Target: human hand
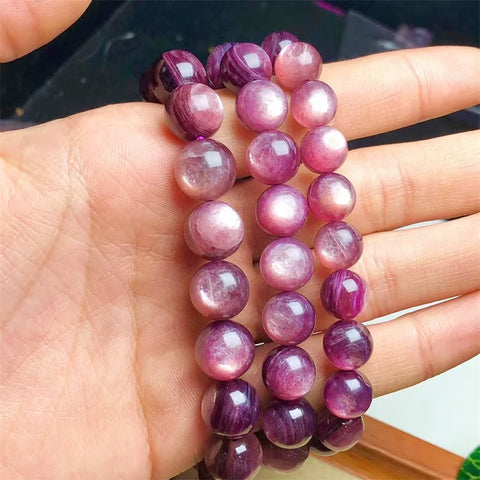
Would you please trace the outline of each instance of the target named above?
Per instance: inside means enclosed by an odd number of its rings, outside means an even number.
[[[191,307],[187,285],[201,262],[184,246],[183,223],[193,205],[175,186],[172,166],[184,145],[167,130],[163,106],[137,103],[110,106],[23,130],[0,134],[0,221],[0,277],[1,281],[0,350],[0,477],[4,478],[169,478],[199,461],[208,433],[200,417],[200,399],[209,381],[196,365],[193,355],[194,340],[207,321]],[[479,132],[469,132],[421,142],[353,150],[341,170],[356,186],[358,203],[348,220],[364,234],[364,256],[352,269],[365,278],[371,291],[367,307],[358,319],[364,321],[412,306],[452,297],[460,297],[371,328],[375,346],[373,357],[363,369],[378,396],[412,385],[458,364],[479,353],[480,251]],[[388,53],[325,66],[321,77],[335,89],[340,106],[333,124],[351,139],[391,130],[479,103],[480,54],[475,48],[442,47]],[[244,244],[230,259],[245,271],[251,283],[251,300],[236,320],[247,326],[257,339],[263,339],[260,318],[263,305],[274,292],[264,284],[255,263],[268,239],[255,224],[253,203],[265,186],[245,179],[222,198],[240,212],[247,228]],[[226,118],[215,138],[229,147],[237,160],[239,177],[247,176],[244,153],[253,136],[236,121],[233,95],[222,91]],[[317,365],[317,383],[307,398],[319,406],[322,381],[330,370],[317,334],[304,343]],[[332,322],[319,303],[319,287],[326,272],[318,269],[312,281],[301,290],[317,307],[317,331]],[[260,372],[261,359],[272,347],[259,347],[256,361],[246,376],[265,398]],[[405,231],[391,231],[398,227],[420,221],[464,216],[451,222]],[[311,220],[299,236],[310,244],[319,225]],[[305,192],[313,174],[303,171],[292,182]],[[284,127],[299,140],[304,131],[289,121]]]

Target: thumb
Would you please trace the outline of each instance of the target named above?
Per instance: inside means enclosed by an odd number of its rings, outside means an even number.
[[[7,62],[22,56],[47,43],[65,30],[80,17],[92,0],[0,0],[0,63]]]

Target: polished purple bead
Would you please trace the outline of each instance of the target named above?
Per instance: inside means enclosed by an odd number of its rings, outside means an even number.
[[[273,32],[266,37],[261,44],[262,49],[266,52],[270,59],[274,69],[276,58],[281,50],[288,45],[295,42],[299,41],[297,37],[291,33],[284,31],[279,31],[277,32]]]
[[[323,456],[332,456],[340,452],[334,451],[329,449],[314,435],[310,441],[309,443],[309,447],[314,451],[316,455]]]
[[[307,195],[308,204],[311,210],[316,217],[326,222],[333,221],[340,221],[352,211],[356,200],[356,194],[353,185],[342,175],[335,173],[327,173],[318,176],[312,183],[309,188]]]
[[[320,81],[311,80],[303,83],[294,90],[291,99],[291,112],[296,121],[307,128],[312,128],[326,125],[332,120],[335,115],[337,108],[337,99],[335,94],[331,87],[325,83]]]
[[[306,200],[302,193],[290,186],[286,185],[275,185],[263,192],[257,201],[256,208],[256,216],[257,222],[262,229],[269,234],[281,237],[285,237],[292,236],[300,230],[305,224],[308,214],[308,205]]]
[[[289,449],[282,448],[275,445],[268,440],[264,434],[262,437],[259,437],[263,451],[263,465],[274,471],[281,473],[290,473],[298,469],[307,459],[309,455],[310,448],[308,444],[302,446],[297,448]]]
[[[288,104],[286,96],[282,89],[277,85],[267,80],[254,80],[243,86],[239,92],[236,99],[236,112],[239,118],[246,127],[256,132],[260,132],[276,129],[282,125],[287,115],[288,109]]]
[[[367,287],[365,281],[357,274],[349,270],[338,270],[329,275],[325,280],[321,288],[321,298],[323,306],[327,312],[342,320],[351,320],[358,316],[365,306],[367,294]]]
[[[199,83],[190,83],[176,88],[169,98],[166,104],[167,118],[168,124],[173,133],[182,139],[189,140],[194,140],[200,137],[210,137],[219,129],[223,120],[223,105],[217,93],[206,85]]]
[[[371,356],[373,347],[373,343],[371,335],[368,329],[362,324],[352,320],[340,320],[331,325],[324,334],[323,341],[324,350],[327,357],[337,368],[345,370],[354,370],[359,368],[365,364]]]
[[[206,139],[202,140],[196,140],[187,144],[181,153],[179,158],[175,164],[175,175],[176,181],[181,190],[189,197],[196,200],[214,200],[226,193],[234,184],[236,177],[236,165],[234,157],[228,148],[222,144],[212,139]]]
[[[155,95],[154,91],[155,87],[154,81],[152,75],[151,69],[148,69],[142,74],[139,85],[139,91],[142,99],[146,102],[156,103],[160,103],[159,99]]]
[[[273,400],[265,410],[263,414],[263,429],[268,439],[277,446],[288,449],[300,447],[308,443],[315,431],[315,411],[308,401],[303,399],[289,401],[279,400]]]
[[[323,446],[333,451],[344,451],[354,446],[362,437],[364,430],[364,422],[362,417],[358,417],[350,419],[346,419],[338,417],[333,414],[326,408],[322,408],[317,414],[316,419],[316,428],[314,436],[315,439],[322,442]]]
[[[190,213],[186,222],[184,233],[186,242],[189,247],[195,254],[211,260],[218,260],[223,259],[231,255],[239,248],[244,236],[244,227],[242,219],[236,211],[228,204],[218,201],[211,201],[199,205]]]
[[[212,322],[204,328],[197,339],[195,346],[195,357],[198,364],[204,373],[213,378],[220,381],[225,381],[232,380],[244,374],[253,362],[255,347],[253,337],[247,329],[238,323],[229,320]]]
[[[262,315],[262,321],[264,329],[268,336],[274,341],[280,344],[287,345],[295,345],[304,341],[310,336],[314,329],[316,321],[316,316],[314,307],[304,296],[296,292],[282,292],[269,300],[265,306]]]
[[[334,372],[326,379],[323,394],[325,405],[336,416],[346,419],[358,417],[367,411],[372,401],[373,396],[372,387],[367,378],[359,372],[354,370],[352,371],[339,370]]]
[[[237,93],[239,89],[252,80],[264,79],[269,80],[272,74],[272,64],[266,52],[260,47],[252,43],[236,43],[229,49],[225,53],[221,62],[221,79],[226,87]]]
[[[205,451],[205,463],[210,473],[214,476],[216,480],[253,480],[260,468],[262,463],[262,448],[260,443],[256,436],[252,433],[248,433],[247,435],[236,438],[213,436],[208,441]]]
[[[302,42],[295,42],[284,47],[279,53],[275,62],[275,72],[279,83],[286,88],[292,89],[301,85],[308,80],[316,80],[320,74],[322,67],[322,59],[318,51],[312,45]]]
[[[279,346],[271,351],[265,359],[262,368],[262,377],[266,386],[271,393],[278,398],[284,400],[295,400],[304,396],[312,387],[315,379],[316,371],[313,361],[306,351],[297,346]]]
[[[154,94],[160,103],[165,103],[173,90],[182,85],[190,83],[197,83],[206,84],[207,81],[205,68],[195,55],[187,51],[181,50],[171,50],[163,54],[150,68],[154,87]]]
[[[191,281],[190,288],[190,295],[192,303],[199,313],[213,320],[225,320],[233,317],[242,311],[247,303],[249,296],[249,284],[246,276],[242,270],[234,264],[226,261],[216,261],[207,263],[198,269]]]
[[[295,238],[288,237],[277,239],[268,245],[263,252],[260,259],[260,270],[265,281],[275,289],[289,291],[296,290],[306,284],[312,276],[314,267],[313,256],[307,245]]]
[[[256,423],[258,419],[260,411],[260,399],[254,387],[248,383],[240,379],[224,382],[219,382],[212,385],[207,389],[203,397],[201,407],[202,417],[206,424],[214,433],[227,436],[236,436],[243,435],[250,431]]]
[[[344,162],[348,153],[348,145],[346,139],[340,131],[332,127],[326,126],[310,129],[303,138],[301,144],[301,153],[303,162],[307,168],[316,173],[321,173],[332,172],[341,166]]]
[[[363,242],[362,237],[356,228],[345,222],[331,222],[327,223],[321,227],[316,236],[314,242],[314,249],[317,259],[326,267],[333,270],[344,269],[348,268],[355,264],[359,259],[363,251]]]
[[[235,43],[231,42],[227,42],[216,46],[209,55],[207,60],[206,67],[206,73],[209,85],[215,89],[220,89],[224,87],[221,77],[221,62],[226,51],[230,49]]]
[[[272,185],[284,183],[293,178],[297,172],[301,162],[299,150],[294,140],[287,134],[283,132],[273,130],[261,133],[250,144],[247,151],[247,165],[252,176],[260,182],[268,185]]]

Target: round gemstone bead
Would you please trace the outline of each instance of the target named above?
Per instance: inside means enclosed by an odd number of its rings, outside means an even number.
[[[348,153],[348,145],[346,139],[340,131],[332,127],[326,126],[318,127],[308,131],[303,138],[301,144],[301,153],[303,162],[307,168],[316,173],[321,173],[332,172],[341,166],[344,162]]]
[[[236,436],[243,435],[250,431],[256,423],[258,419],[260,411],[260,399],[254,387],[239,378],[228,382],[219,382],[210,386],[206,391],[203,397],[201,407],[202,417],[206,424],[214,433],[227,436]]]
[[[270,59],[274,68],[276,58],[281,50],[288,45],[295,42],[298,42],[298,38],[294,35],[288,32],[284,31],[280,31],[278,32],[274,32],[270,34],[262,41],[261,45],[262,49],[266,52]]]
[[[197,339],[195,346],[195,357],[198,364],[204,373],[217,380],[224,381],[232,380],[242,375],[247,371],[253,361],[255,348],[253,338],[248,330],[240,324],[229,320],[212,322],[204,328]]]
[[[306,284],[312,278],[314,265],[312,253],[306,244],[292,237],[278,239],[274,241],[267,246],[263,252],[260,259],[260,269],[263,277],[266,282],[275,289],[289,291],[296,290]]]
[[[353,185],[342,175],[335,173],[327,173],[319,176],[313,181],[309,188],[307,195],[308,204],[311,210],[316,217],[326,222],[333,221],[340,221],[352,211],[356,201],[356,194]]]
[[[280,344],[287,345],[295,345],[304,341],[310,336],[314,329],[316,321],[316,316],[314,308],[307,298],[296,292],[282,292],[269,300],[265,306],[262,315],[262,321],[264,329],[268,336],[274,341]]]
[[[225,320],[234,316],[241,312],[247,303],[249,296],[249,284],[246,276],[240,268],[232,263],[225,261],[209,262],[198,269],[191,281],[190,288],[190,295],[192,303],[197,311],[208,318],[215,320]]]
[[[372,354],[373,344],[372,338],[370,332],[363,324],[350,320],[340,320],[330,326],[325,333],[323,339],[324,352],[333,365],[340,369],[347,370],[351,370],[358,369],[366,363]]]
[[[362,417],[358,417],[350,419],[346,419],[340,418],[332,414],[327,408],[324,408],[317,413],[316,422],[316,428],[314,436],[315,439],[322,442],[323,446],[333,451],[344,451],[354,446],[362,437],[364,429],[364,422]]]
[[[311,388],[315,380],[316,370],[313,361],[306,351],[297,346],[279,346],[271,351],[265,359],[262,368],[262,375],[264,383],[270,392],[276,397],[283,400],[295,400],[304,396]]]
[[[213,200],[225,194],[234,184],[236,177],[236,165],[234,157],[228,148],[222,144],[211,139],[206,139],[202,140],[196,140],[187,144],[181,153],[179,158],[175,165],[175,175],[176,181],[181,190],[189,197],[196,200]]]
[[[300,230],[304,225],[307,219],[308,211],[308,205],[306,199],[299,191],[292,187],[287,185],[275,185],[263,192],[259,198],[256,205],[256,218],[259,225],[264,231],[272,235],[282,237],[292,236]]]
[[[262,448],[260,443],[256,436],[251,432],[246,435],[238,438],[233,438],[213,436],[208,441],[205,451],[205,463],[209,472],[213,475],[216,480],[253,480],[260,468],[262,463]]]
[[[156,103],[160,103],[159,99],[155,95],[154,90],[155,86],[152,75],[151,69],[148,69],[142,74],[139,85],[139,91],[142,99],[147,102]]]
[[[344,222],[329,222],[320,228],[314,240],[314,250],[319,261],[326,267],[333,270],[349,268],[359,260],[363,250],[363,242],[362,237],[358,231],[352,226]]]
[[[315,411],[308,401],[303,399],[289,401],[277,400],[272,401],[263,414],[263,429],[268,439],[274,444],[282,448],[298,448],[308,443],[315,431]]]
[[[293,91],[291,99],[291,112],[296,121],[307,128],[312,128],[322,126],[327,124],[334,118],[337,108],[337,99],[335,94],[331,87],[324,82],[311,80],[303,83]]]
[[[263,451],[263,465],[274,471],[282,473],[290,472],[290,473],[298,469],[305,461],[309,455],[310,448],[308,444],[292,449],[287,449],[279,447],[270,442],[263,434],[259,439],[261,443]]]
[[[322,63],[322,59],[318,51],[312,45],[302,42],[294,42],[281,49],[275,61],[275,71],[278,81],[282,86],[292,89],[297,87],[307,80],[316,80],[321,72]]]
[[[220,127],[223,120],[223,105],[217,93],[206,85],[199,83],[190,83],[176,88],[169,98],[166,104],[167,118],[170,129],[178,136],[183,139],[190,140],[194,140],[200,137],[209,137],[215,133]]]
[[[184,50],[171,50],[164,54],[150,67],[155,96],[160,103],[165,103],[173,90],[182,85],[190,83],[199,83],[204,84],[207,82],[205,69],[196,56],[189,52]]]
[[[293,178],[297,172],[301,162],[299,150],[294,140],[287,134],[283,132],[273,130],[261,133],[252,141],[247,150],[247,164],[251,175],[258,181],[268,185],[272,185],[284,183]]]
[[[338,270],[329,275],[325,280],[321,288],[321,298],[323,306],[327,312],[342,320],[351,320],[359,315],[365,305],[366,301],[367,287],[365,281],[357,274],[349,270]]]
[[[246,127],[256,132],[261,132],[278,128],[285,120],[288,110],[288,104],[286,96],[282,89],[277,85],[267,80],[254,80],[243,86],[239,92],[236,99],[236,111],[239,118]]]
[[[373,394],[371,385],[367,378],[357,371],[349,371],[339,370],[334,372],[326,379],[323,394],[325,405],[336,416],[344,419],[348,419],[358,417],[367,411],[372,401]]]
[[[206,73],[209,85],[215,89],[220,89],[224,87],[221,77],[221,62],[226,51],[230,49],[235,43],[228,42],[223,44],[217,45],[212,51],[208,57],[206,65]]]
[[[239,248],[244,236],[244,227],[242,219],[236,211],[228,204],[218,201],[206,202],[196,207],[190,214],[185,225],[185,239],[188,246],[195,254],[211,260],[218,260],[223,259],[231,255]]]
[[[272,64],[266,52],[260,47],[252,43],[236,43],[229,49],[225,53],[221,62],[221,79],[226,87],[237,93],[239,89],[252,80],[264,79],[269,80],[272,74]]]

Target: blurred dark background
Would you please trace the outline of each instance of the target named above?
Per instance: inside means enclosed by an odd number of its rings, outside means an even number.
[[[357,1],[247,1],[243,0],[213,1],[178,1],[98,0],[93,2],[79,21],[49,44],[20,59],[0,66],[0,118],[38,123],[109,103],[138,100],[137,81],[140,75],[163,51],[175,48],[190,50],[205,62],[210,47],[225,41],[250,41],[258,43],[272,30],[288,30],[317,47],[326,61],[354,57],[379,51],[412,46],[417,42],[436,45],[451,44],[479,46],[480,3],[474,0],[399,1],[395,0]],[[478,121],[478,114],[472,111],[454,115],[405,132],[400,136],[387,137],[383,141],[395,141],[432,136],[432,127],[438,135],[474,128]]]

